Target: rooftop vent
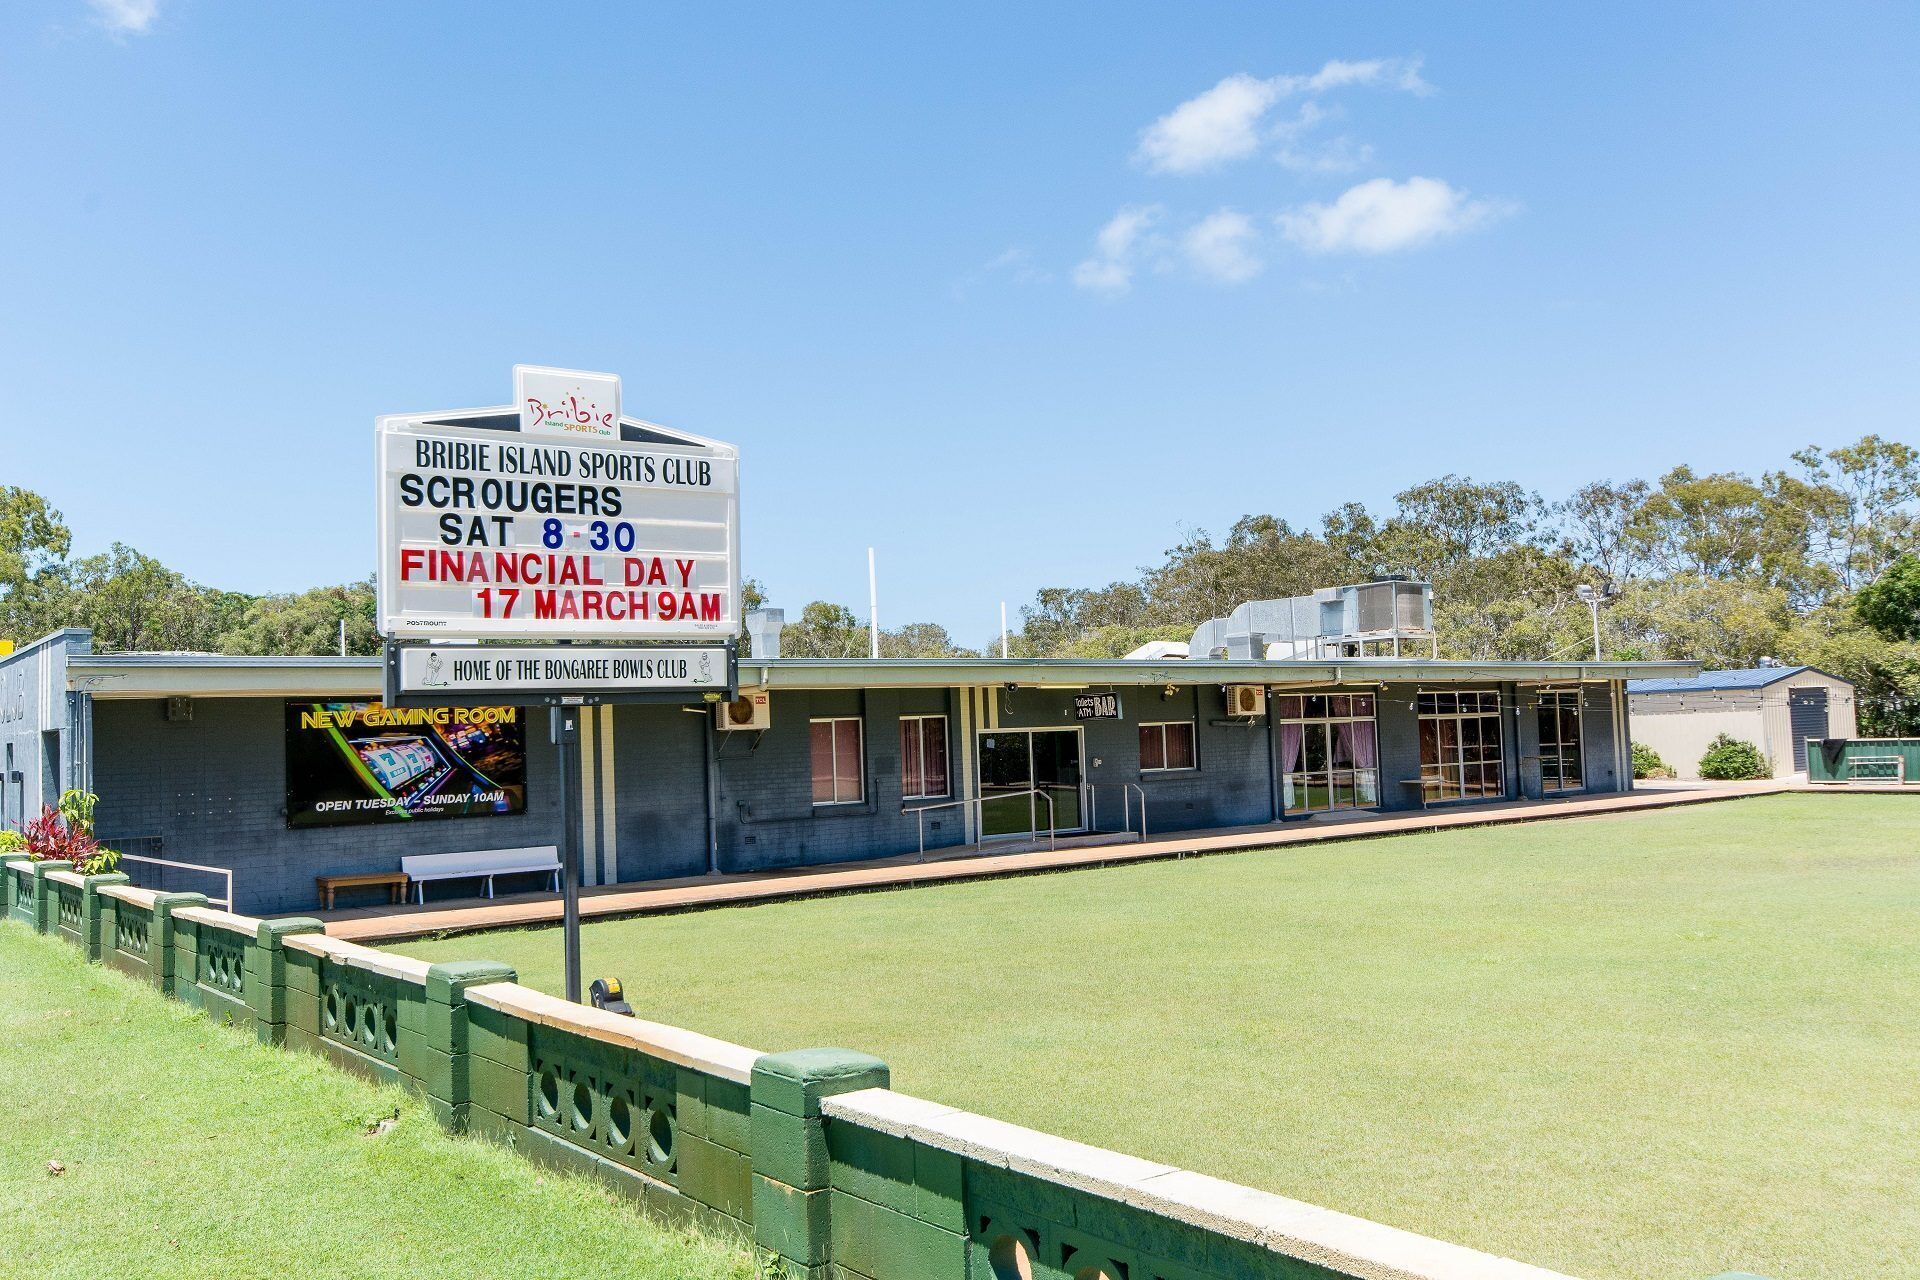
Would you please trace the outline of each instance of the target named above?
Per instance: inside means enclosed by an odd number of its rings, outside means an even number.
[[[763,608],[749,611],[743,617],[751,648],[751,656],[755,659],[777,659],[781,656],[780,649],[781,634],[784,623],[784,609]]]

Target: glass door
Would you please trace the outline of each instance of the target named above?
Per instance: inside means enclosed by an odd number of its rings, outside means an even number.
[[[1029,833],[1032,829],[1032,796],[1021,794],[1032,786],[1031,748],[1030,735],[1023,732],[994,732],[981,735],[979,747],[982,803],[979,807],[982,838]]]
[[[1538,709],[1539,746],[1542,790],[1552,792],[1580,789],[1583,782],[1579,691],[1547,691],[1540,694]]]
[[[979,735],[981,835],[986,838],[1031,834],[1048,826],[1048,805],[1031,792],[1039,790],[1052,798],[1055,829],[1062,833],[1083,828],[1081,741],[1078,730],[996,730]]]
[[[1084,825],[1081,814],[1081,767],[1080,734],[1076,729],[1032,733],[1033,785],[1053,800],[1051,815],[1057,831],[1076,831]],[[1049,816],[1046,804],[1036,798],[1035,828],[1046,825]]]

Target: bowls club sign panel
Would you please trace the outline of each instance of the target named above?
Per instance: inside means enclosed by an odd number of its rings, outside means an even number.
[[[486,639],[491,638],[712,640],[738,632],[738,456],[733,446],[628,420],[614,436],[527,430],[520,407],[384,417],[377,422],[380,555],[378,602],[381,629],[392,638]],[[617,400],[617,387],[599,398]]]

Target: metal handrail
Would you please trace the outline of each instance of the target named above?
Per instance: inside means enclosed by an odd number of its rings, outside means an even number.
[[[1133,833],[1131,795],[1137,793],[1140,798],[1140,823],[1139,838],[1144,842],[1146,838],[1146,793],[1141,785],[1131,782],[1115,782],[1111,783],[1087,783],[1090,829],[1098,830],[1098,793],[1100,787],[1108,785],[1116,786],[1122,791],[1123,803],[1123,832]]]
[[[1049,807],[1049,850],[1056,848],[1057,834],[1057,813],[1054,798],[1045,790],[1038,787],[1019,791],[1000,792],[990,796],[956,799],[909,809],[903,806],[902,814],[911,813],[916,816],[919,840],[919,859],[925,858],[925,813],[953,807],[976,806],[976,831],[983,827],[984,821],[978,807],[988,800],[1001,800],[1030,795],[1044,799]],[[983,847],[984,833],[971,843],[974,848]]]
[[[123,862],[136,862],[212,874],[223,878],[225,886],[225,898],[216,898],[209,895],[207,899],[208,903],[229,911],[233,910],[233,869],[146,856],[122,853],[119,858]]]

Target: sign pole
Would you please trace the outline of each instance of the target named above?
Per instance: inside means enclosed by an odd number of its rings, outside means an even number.
[[[565,997],[569,1002],[580,1003],[582,996],[579,897],[581,856],[580,817],[575,791],[580,772],[580,707],[576,705],[556,705],[550,708],[551,735],[558,756],[558,788],[562,805],[561,880]]]

